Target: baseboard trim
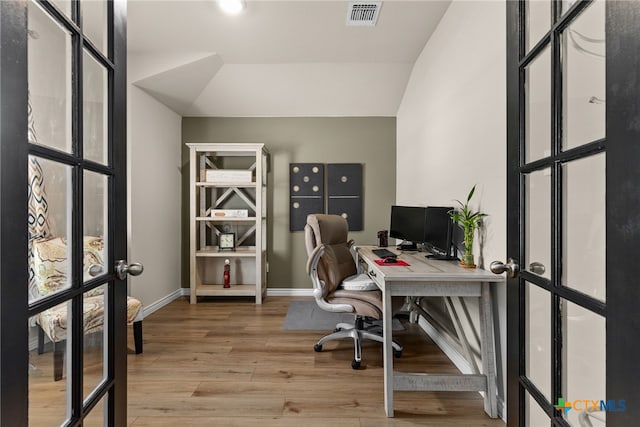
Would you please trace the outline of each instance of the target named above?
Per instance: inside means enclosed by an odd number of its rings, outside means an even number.
[[[179,288],[161,299],[143,308],[143,317],[145,317],[160,309],[175,300],[186,296],[190,296],[190,288]],[[267,288],[266,293],[267,296],[306,296],[313,297],[313,289],[283,288]]]
[[[189,294],[189,288],[180,288],[160,299],[150,304],[143,307],[142,313],[144,318],[172,302],[177,299]]]

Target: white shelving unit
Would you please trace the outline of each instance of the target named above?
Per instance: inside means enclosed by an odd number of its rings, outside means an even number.
[[[256,304],[261,304],[267,285],[267,261],[266,196],[268,152],[263,144],[243,143],[189,143],[190,152],[190,303],[197,303],[198,297],[217,296],[254,296]],[[250,171],[251,182],[211,182],[206,180],[207,169]],[[219,233],[236,233],[236,247],[235,251],[221,250],[217,247]],[[215,217],[211,215],[212,209],[247,210],[247,217]],[[231,287],[223,288],[224,263],[227,258],[231,264]]]

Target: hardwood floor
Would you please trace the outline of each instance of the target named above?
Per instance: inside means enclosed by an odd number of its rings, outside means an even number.
[[[433,426],[503,426],[503,421],[490,419],[483,411],[483,403],[478,393],[466,392],[396,392],[395,418],[386,418],[383,407],[382,351],[380,344],[369,342],[363,346],[363,370],[352,370],[353,346],[350,340],[328,343],[320,354],[313,351],[314,342],[329,331],[291,331],[282,329],[289,301],[303,298],[267,297],[262,305],[255,305],[250,299],[205,299],[191,306],[186,298],[173,302],[144,319],[144,354],[130,354],[128,360],[128,418],[130,426],[305,426],[367,427],[424,425]],[[393,334],[405,347],[402,357],[395,362],[398,370],[424,370],[442,373],[456,373],[456,369],[434,343],[415,325],[405,323],[405,330]]]

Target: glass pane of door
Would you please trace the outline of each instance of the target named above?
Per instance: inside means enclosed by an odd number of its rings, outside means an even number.
[[[28,174],[29,180],[28,187],[29,213],[28,218],[29,240],[29,300],[32,302],[69,288],[71,284],[71,264],[72,248],[67,244],[71,239],[72,196],[71,191],[71,168],[63,164],[29,155]]]
[[[105,323],[106,291],[106,286],[100,286],[85,293],[83,301],[84,328],[83,351],[83,361],[84,365],[83,374],[83,378],[84,396],[86,400],[103,381],[107,374],[104,353],[106,346],[106,339],[108,335],[107,323]]]
[[[577,290],[602,301],[606,300],[606,251],[605,240],[606,230],[605,153],[596,155],[564,164],[563,169],[564,198],[563,209],[563,253],[562,284]]]
[[[563,365],[565,369],[564,387],[562,397],[567,401],[587,401],[577,403],[575,409],[564,413],[564,418],[572,425],[578,426],[587,425],[584,419],[588,419],[593,427],[605,425],[606,417],[606,412],[600,410],[599,400],[608,400],[606,396],[606,340],[605,319],[589,310],[583,308],[575,304],[562,299],[563,313],[563,325],[566,332],[564,337],[563,354]]]
[[[532,396],[528,393],[526,393],[525,402],[525,417],[526,423],[524,424],[528,427],[550,427],[550,422],[549,418]]]
[[[526,305],[525,314],[526,318],[525,343],[526,375],[546,398],[551,402],[551,300],[549,292],[529,282],[525,282],[525,293]]]
[[[566,150],[583,144],[605,138],[605,82],[605,0],[598,0],[592,4],[562,33],[563,61],[563,86],[564,90],[563,99],[563,149]]]
[[[83,237],[84,242],[83,279],[85,282],[103,274],[107,271],[106,264],[109,244],[108,235],[105,231],[108,230],[108,186],[109,180],[107,176],[94,172],[85,171],[83,183],[84,185],[84,214]]]
[[[100,64],[86,49],[83,55],[83,142],[84,158],[103,164],[108,163],[108,95],[108,73],[105,67]]]
[[[540,171],[533,172],[527,175],[525,179],[526,209],[525,215],[526,233],[526,255],[523,269],[527,269],[533,273],[549,279],[551,275],[551,234],[550,230],[551,224],[551,171],[547,168]]]
[[[83,28],[83,32],[87,36],[94,46],[98,48],[103,54],[107,55],[107,43],[108,39],[107,28],[107,2],[104,0],[84,0],[80,4],[81,8]]]
[[[547,46],[525,69],[525,133],[525,161],[529,162],[550,156],[551,152],[551,55],[550,50]]]
[[[71,16],[71,0],[50,0],[56,7],[68,17],[70,18]]]
[[[72,53],[71,34],[56,22],[34,1],[29,1],[28,8],[29,35],[28,40],[28,83],[32,112],[34,119],[30,124],[30,142],[54,148],[66,152],[72,152],[72,98],[71,94],[72,84],[72,64],[71,59]]]
[[[525,12],[527,21],[526,30],[527,32],[525,37],[526,41],[526,50],[528,51],[540,41],[543,37],[551,28],[551,2],[548,0],[527,0],[526,3],[526,12]]]
[[[105,274],[108,270],[106,265],[109,242],[105,232],[108,228],[108,177],[99,173],[85,171],[83,182],[84,191],[83,260],[83,282],[87,282]],[[84,394],[85,398],[89,397],[93,392],[105,379],[107,374],[104,351],[107,347],[108,330],[105,315],[105,307],[107,307],[107,285],[103,285],[84,293]]]
[[[105,397],[98,402],[89,415],[83,422],[83,427],[102,427],[108,424],[109,419],[106,411],[107,409],[107,397]]]
[[[67,375],[68,365],[65,356],[70,348],[71,340],[67,340],[65,325],[59,320],[71,318],[71,303],[64,303],[31,318],[28,325],[30,342],[29,355],[29,426],[43,426],[60,425],[69,418],[70,410],[67,399],[70,393],[71,378]]]

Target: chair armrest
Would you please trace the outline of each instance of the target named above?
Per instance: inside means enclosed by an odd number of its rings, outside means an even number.
[[[356,266],[356,271],[358,275],[366,272],[363,269],[361,264],[359,261],[359,257],[357,251],[357,245],[355,245],[355,241],[353,240],[349,240],[348,243],[349,250],[353,258],[354,262]]]
[[[348,304],[334,304],[328,303],[325,299],[324,281],[320,280],[318,276],[318,264],[325,250],[324,245],[319,245],[312,252],[307,262],[306,268],[313,285],[313,295],[319,307],[325,311],[334,312],[350,313],[354,311],[354,307]]]

